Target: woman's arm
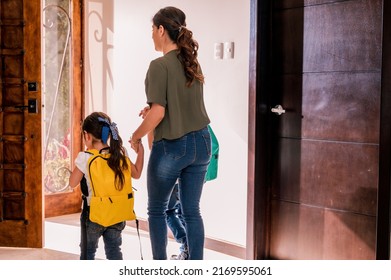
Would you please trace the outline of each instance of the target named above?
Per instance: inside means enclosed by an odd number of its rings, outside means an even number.
[[[154,135],[153,131],[150,131],[147,136],[149,149],[151,150],[152,148],[152,144],[154,139]]]
[[[153,103],[149,111],[145,116],[142,122],[139,127],[135,130],[129,142],[130,142],[132,146],[132,143],[136,143],[140,141],[140,139],[146,135],[150,132],[152,132],[161,121],[164,117],[165,113],[165,107],[162,106],[156,103]]]

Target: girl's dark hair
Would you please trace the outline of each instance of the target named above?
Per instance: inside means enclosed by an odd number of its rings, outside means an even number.
[[[118,140],[113,140],[113,133],[111,129],[109,124],[113,124],[112,123],[109,116],[102,112],[94,112],[87,116],[83,122],[82,129],[93,136],[93,142],[102,142],[102,133],[103,127],[107,127],[109,132],[110,138],[110,146],[109,150],[110,156],[108,160],[108,164],[110,168],[114,171],[115,175],[115,188],[118,190],[122,190],[125,181],[123,172],[129,168],[126,158],[125,154],[126,154],[121,137],[119,136],[117,128],[115,132],[114,132],[118,138]],[[99,119],[99,118],[106,119],[108,123]]]
[[[187,86],[191,86],[196,79],[202,83],[204,82],[204,77],[201,71],[197,58],[199,45],[193,38],[193,34],[190,30],[186,28],[186,15],[180,9],[173,7],[166,7],[159,10],[152,19],[153,23],[156,27],[163,26],[168,33],[171,40],[177,44],[178,48],[178,57],[183,65],[187,82]]]

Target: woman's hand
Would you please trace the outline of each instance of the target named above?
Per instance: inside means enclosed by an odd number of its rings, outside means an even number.
[[[133,135],[132,135],[128,142],[130,143],[132,149],[137,153],[139,152],[139,149],[140,143],[142,147],[141,139],[134,139]],[[146,106],[140,111],[139,116],[140,116],[144,119],[150,110],[150,106]]]
[[[138,146],[137,144],[141,142],[141,138],[149,133],[153,133],[154,130],[164,117],[165,113],[165,107],[154,103],[151,107],[147,106],[143,108],[139,114],[143,119],[142,123],[140,125],[133,133],[129,141],[131,145],[132,149],[138,152]]]
[[[138,154],[140,147],[141,145],[142,147],[143,148],[142,144],[141,139],[134,139],[131,137],[128,142],[129,142],[132,149]]]
[[[147,106],[145,107],[140,111],[139,116],[140,116],[144,119],[150,110],[150,106]]]

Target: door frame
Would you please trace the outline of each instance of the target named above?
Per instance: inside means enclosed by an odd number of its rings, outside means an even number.
[[[269,84],[270,78],[268,74],[271,64],[268,55],[271,51],[271,27],[270,18],[272,1],[251,0],[250,33],[249,91],[248,158],[248,184],[246,259],[269,259],[270,202],[270,183],[267,175],[272,171],[269,165],[272,155],[269,148],[271,143],[270,122],[268,118],[269,96],[272,92]],[[390,253],[391,249],[390,235],[391,229],[391,134],[391,80],[386,77],[391,77],[391,3],[383,0],[383,40],[381,96],[380,134],[379,155],[379,167],[378,200],[376,234],[376,259],[391,259]]]
[[[270,55],[269,57],[271,37],[270,28],[270,13],[271,1],[265,1],[251,0],[250,5],[251,9],[250,20],[250,41],[249,74],[249,112],[248,135],[248,167],[247,212],[246,259],[266,259],[268,256],[268,235],[270,224],[270,204],[269,179],[270,165],[269,167],[270,150],[269,115],[266,110],[269,106],[269,102],[270,84],[266,81],[270,80],[269,71],[264,71],[264,69],[270,69]]]
[[[391,215],[391,133],[391,78],[390,80],[391,72],[391,5],[390,1],[383,1],[383,27],[382,70],[381,93],[381,107],[380,130],[379,161],[379,177],[378,196],[376,250],[376,259],[389,260],[391,259],[390,250],[390,237],[391,229],[390,225]]]

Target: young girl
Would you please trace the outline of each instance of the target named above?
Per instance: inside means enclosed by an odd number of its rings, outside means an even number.
[[[106,257],[110,260],[122,260],[123,258],[120,247],[122,243],[121,233],[125,226],[125,221],[106,227],[91,221],[89,217],[89,207],[92,194],[91,183],[89,179],[87,162],[92,155],[88,151],[93,149],[98,150],[101,154],[106,153],[110,154],[107,163],[115,174],[115,179],[112,184],[112,187],[122,189],[124,182],[124,172],[131,172],[131,177],[136,179],[140,178],[143,167],[144,157],[144,149],[141,142],[137,143],[135,150],[137,154],[136,162],[127,161],[127,154],[115,123],[112,123],[109,116],[101,112],[95,112],[86,117],[82,125],[82,130],[84,142],[87,148],[87,152],[80,152],[75,161],[75,167],[70,177],[69,181],[70,187],[75,187],[80,183],[83,195],[83,207],[80,220],[81,222],[81,243],[80,241],[81,252],[80,259],[84,259],[91,260],[95,259],[95,255],[98,245],[99,238],[103,236]],[[128,162],[131,162],[129,167]]]

